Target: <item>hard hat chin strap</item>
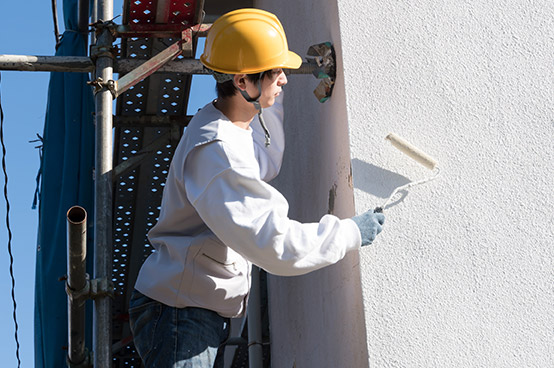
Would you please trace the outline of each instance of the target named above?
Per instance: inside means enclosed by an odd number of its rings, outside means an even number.
[[[257,84],[259,95],[256,99],[251,98],[245,90],[238,89],[243,97],[244,97],[246,101],[252,103],[258,111],[258,115],[260,123],[265,134],[265,145],[266,147],[270,146],[270,134],[268,130],[262,115],[263,110],[259,102],[259,98],[261,97],[261,77]]]

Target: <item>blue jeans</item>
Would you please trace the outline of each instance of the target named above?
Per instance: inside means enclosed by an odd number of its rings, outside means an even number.
[[[171,307],[150,298],[135,290],[131,297],[129,308],[129,317],[130,325],[134,338],[135,347],[143,361],[146,368],[202,368],[223,367],[223,358],[224,344],[229,334],[229,319],[225,318],[210,310],[192,307],[182,308]]]

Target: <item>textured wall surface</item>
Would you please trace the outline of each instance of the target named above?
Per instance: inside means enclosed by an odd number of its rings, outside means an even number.
[[[340,0],[338,4],[341,51],[352,159],[355,204],[357,213],[383,203],[396,186],[431,175],[428,171],[383,140],[390,131],[398,134],[436,158],[442,171],[436,180],[405,192],[386,209],[387,222],[384,231],[371,247],[360,252],[368,354],[370,367],[554,367],[554,137],[553,97],[554,77],[554,3],[546,0],[528,1],[378,1]]]
[[[341,367],[366,368],[368,363],[366,336],[363,310],[358,252],[353,252],[337,264],[301,277],[269,277],[272,368]],[[282,171],[273,184],[289,199],[291,218],[305,222],[318,221],[325,214],[330,212],[342,218],[352,216],[354,212],[353,192],[350,179],[350,157],[344,83],[339,81],[331,99],[323,104],[319,103],[312,92],[319,82],[311,75],[292,75],[285,89],[286,125],[287,146]],[[281,19],[289,40],[289,47],[304,58],[309,46],[320,42],[331,41],[339,47],[338,13],[336,2],[282,0],[278,1],[265,0],[256,2],[258,7],[274,12]]]

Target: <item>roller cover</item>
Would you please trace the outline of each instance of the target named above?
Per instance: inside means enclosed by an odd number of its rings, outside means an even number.
[[[422,165],[431,170],[435,168],[437,163],[436,160],[431,157],[399,136],[393,133],[389,133],[386,137],[392,144],[394,146],[401,151]]]

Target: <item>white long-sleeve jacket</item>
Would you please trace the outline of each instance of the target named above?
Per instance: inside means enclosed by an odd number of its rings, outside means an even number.
[[[281,163],[284,143],[282,99],[280,97],[273,107],[264,110],[264,119],[271,133],[272,145],[265,148],[263,133],[257,118],[251,123],[251,129],[246,130],[233,125],[211,102],[198,112],[187,127],[174,155],[164,190],[159,220],[149,233],[149,239],[156,251],[149,256],[141,268],[135,287],[144,294],[165,304],[176,307],[194,306],[213,310],[226,317],[240,316],[245,312],[250,283],[251,262],[271,273],[279,275],[300,275],[337,262],[350,250],[359,248],[361,241],[360,233],[356,224],[350,219],[341,220],[331,215],[326,215],[317,223],[300,223],[288,218],[288,203],[280,193],[266,182],[277,176]]]

